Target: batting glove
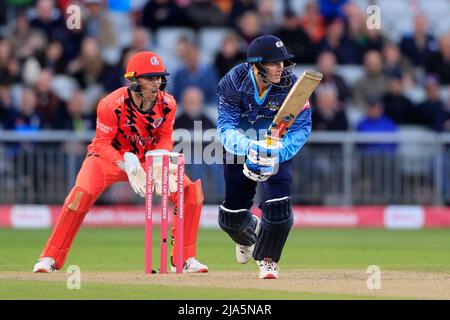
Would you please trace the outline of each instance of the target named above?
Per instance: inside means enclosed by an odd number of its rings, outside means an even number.
[[[247,154],[247,159],[251,162],[258,165],[263,166],[276,166],[279,161],[279,151],[281,147],[281,143],[277,143],[276,145],[272,146],[267,144],[265,140],[258,141],[252,141],[250,142]]]
[[[279,157],[279,150],[281,142],[274,146],[267,145],[266,141],[260,140],[262,141],[252,141],[249,146],[247,158],[244,164],[243,172],[245,176],[254,181],[259,182],[266,181],[270,176],[274,175],[278,171]]]

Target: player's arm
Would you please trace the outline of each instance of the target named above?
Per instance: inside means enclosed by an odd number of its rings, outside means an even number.
[[[112,107],[103,99],[98,104],[97,112],[96,133],[95,140],[95,148],[101,157],[109,162],[113,163],[115,165],[117,161],[122,161],[123,157],[121,153],[112,146],[112,142],[116,135],[118,127],[118,120],[116,116]]]
[[[295,156],[300,150],[309,138],[311,131],[312,126],[311,113],[311,109],[307,101],[307,106],[298,116],[291,127],[287,132],[285,136],[282,140],[282,147],[279,152],[279,158],[280,162],[284,162],[289,160]]]
[[[237,129],[241,113],[240,106],[239,94],[232,81],[230,75],[226,75],[220,82],[217,89],[218,101],[218,112],[217,131],[219,138],[227,152],[240,156],[246,156],[250,140],[246,136]]]

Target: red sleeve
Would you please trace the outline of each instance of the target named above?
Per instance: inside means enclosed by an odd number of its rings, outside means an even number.
[[[169,103],[168,105],[171,110],[167,115],[166,119],[157,131],[157,136],[158,140],[155,149],[164,149],[172,152],[173,144],[174,144],[172,134],[173,134],[176,109],[176,101],[172,98],[167,99]]]
[[[95,150],[97,151],[102,158],[106,159],[116,165],[116,161],[123,161],[123,155],[110,144],[115,137],[117,132],[118,125],[118,121],[113,109],[103,98],[99,103],[97,110],[96,135],[94,139]]]

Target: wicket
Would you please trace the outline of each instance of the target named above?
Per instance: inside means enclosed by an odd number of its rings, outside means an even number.
[[[175,249],[175,253],[176,273],[182,273],[184,261],[183,255],[184,249],[184,243],[183,239],[184,235],[184,187],[183,183],[184,177],[184,169],[185,159],[183,154],[168,152],[167,153],[151,154],[146,153],[146,170],[147,174],[146,183],[146,204],[145,227],[145,274],[152,274],[152,232],[153,218],[152,214],[153,204],[153,183],[155,158],[162,158],[162,175],[161,179],[162,183],[161,198],[161,244],[160,267],[160,273],[163,274],[167,273],[168,227],[168,205],[170,192],[169,187],[169,175],[170,169],[169,167],[170,157],[177,157],[177,199],[176,208],[177,214],[176,216],[177,228],[174,241]]]

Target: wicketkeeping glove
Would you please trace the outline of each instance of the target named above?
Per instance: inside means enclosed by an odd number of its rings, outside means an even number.
[[[119,168],[120,168],[126,172],[131,186],[135,193],[136,193],[145,199],[146,193],[146,175],[137,156],[133,153],[129,152],[124,152],[124,161],[118,161],[116,162]]]

